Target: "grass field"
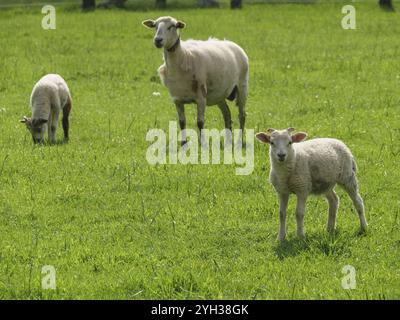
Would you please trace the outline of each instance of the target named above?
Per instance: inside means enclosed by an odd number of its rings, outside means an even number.
[[[341,204],[338,217],[338,232],[331,237],[326,234],[327,205],[322,198],[309,198],[305,222],[307,239],[303,242],[295,237],[294,198],[290,202],[288,218],[288,240],[281,246],[276,241],[278,226],[278,206],[275,193],[268,182],[269,164],[266,147],[255,142],[255,170],[250,176],[236,176],[234,165],[148,165],[145,156],[149,144],[144,137],[150,128],[168,129],[168,121],[177,119],[175,109],[155,72],[162,62],[161,53],[152,44],[153,32],[140,26],[142,20],[167,14],[161,11],[101,10],[85,14],[72,6],[57,6],[57,30],[41,29],[41,8],[9,8],[0,12],[0,299],[219,299],[400,299],[400,293],[400,37],[400,15],[381,12],[375,2],[357,3],[357,30],[342,30],[342,3],[307,5],[247,5],[240,12],[224,9],[166,11],[187,23],[183,38],[205,39],[211,36],[233,40],[247,50],[251,65],[247,128],[259,129],[293,127],[308,132],[309,137],[334,137],[342,139],[352,150],[358,162],[360,185],[370,229],[366,236],[358,236],[358,218],[347,195],[340,190]],[[26,128],[17,121],[24,115],[30,115],[29,98],[34,83],[45,73],[59,73],[68,81],[74,100],[69,143],[52,146],[34,146]],[[344,265],[353,265],[358,273],[356,290],[344,290],[341,285]],[[43,290],[41,269],[46,264],[56,268],[56,290]],[[206,127],[223,129],[223,121],[219,109],[211,106],[206,113]],[[196,128],[196,108],[189,105],[187,112],[188,128]],[[237,108],[232,105],[234,127],[238,129]],[[61,141],[62,131],[59,127],[58,136]]]

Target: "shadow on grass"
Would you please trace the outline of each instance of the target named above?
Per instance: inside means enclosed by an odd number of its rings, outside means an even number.
[[[354,241],[352,240],[366,236],[364,233],[357,232],[347,233],[341,232],[338,230],[331,234],[326,232],[323,232],[306,236],[306,239],[300,239],[296,237],[291,238],[275,245],[273,249],[275,253],[280,260],[283,260],[289,257],[294,257],[306,252],[311,252],[328,256],[345,256],[351,254],[351,248]]]
[[[69,139],[58,139],[55,144],[50,145],[50,146],[54,145],[52,146],[58,145],[56,146],[67,145],[69,143]]]
[[[57,139],[55,143],[44,142],[35,144],[33,144],[33,146],[40,147],[45,147],[60,146],[65,145],[69,143],[69,140],[61,139]]]
[[[297,256],[303,252],[311,250],[310,249],[309,241],[296,238],[291,238],[284,241],[280,242],[275,245],[273,249],[275,253],[280,260],[284,260],[285,258]]]

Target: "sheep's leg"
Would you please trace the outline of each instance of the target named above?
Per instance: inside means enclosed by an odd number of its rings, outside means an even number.
[[[56,142],[56,132],[58,124],[58,120],[60,112],[61,111],[57,108],[54,108],[50,118],[51,118],[51,120],[49,126],[49,140],[51,144],[55,144]]]
[[[297,233],[298,237],[303,238],[305,237],[304,228],[304,216],[306,204],[307,196],[308,195],[298,194],[297,197],[296,217],[297,227]]]
[[[181,144],[182,146],[187,143],[186,132],[186,120],[184,110],[184,104],[179,102],[175,102],[177,112],[182,136]]]
[[[50,110],[50,114],[47,124],[46,122],[47,127],[48,137],[49,143],[52,143],[52,136],[51,129],[53,121],[53,109]]]
[[[342,185],[343,189],[348,193],[358,214],[360,222],[360,227],[362,232],[366,232],[368,225],[365,217],[363,200],[360,195],[359,193],[357,180],[354,174],[351,178],[348,183]]]
[[[328,202],[329,208],[329,215],[327,225],[327,231],[330,232],[334,231],[336,223],[336,220],[339,203],[339,199],[334,190],[330,190],[325,196]]]
[[[218,104],[218,105],[223,115],[225,126],[226,129],[231,130],[232,130],[232,124],[231,115],[229,107],[226,102],[227,101],[223,101]]]
[[[67,141],[69,138],[69,116],[72,106],[71,98],[70,100],[69,98],[66,104],[63,109],[63,114],[62,123],[64,134],[64,141]]]
[[[218,104],[218,105],[223,115],[225,125],[225,129],[230,131],[231,133],[232,131],[232,124],[231,115],[229,107],[226,102],[227,101],[223,101]],[[229,144],[230,142],[231,144],[231,139],[230,139],[232,134],[230,134],[227,132],[226,131],[225,143]]]
[[[204,96],[202,96],[197,102],[197,125],[198,125],[200,141],[203,146],[205,146],[204,136],[203,132],[205,119],[205,114],[206,100]]]
[[[285,239],[286,235],[286,215],[288,202],[289,198],[289,194],[279,194],[279,199],[280,203],[279,212],[280,224],[279,228],[278,239],[279,241],[283,241]]]
[[[246,113],[245,108],[247,97],[247,85],[241,85],[239,86],[238,86],[236,103],[238,107],[239,111],[239,120],[241,133],[241,137],[243,137],[244,127],[245,127]]]

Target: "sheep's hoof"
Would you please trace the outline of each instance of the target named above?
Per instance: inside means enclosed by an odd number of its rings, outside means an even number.
[[[286,236],[284,233],[283,235],[279,234],[277,237],[277,241],[281,242],[285,241]]]
[[[298,238],[302,239],[303,241],[305,239],[305,235],[304,232],[298,232],[297,234]]]
[[[365,227],[361,227],[358,233],[360,235],[366,235],[367,233],[367,228]]]
[[[333,234],[331,233],[335,233],[336,229],[335,231],[335,227],[329,226],[327,228],[327,232]]]

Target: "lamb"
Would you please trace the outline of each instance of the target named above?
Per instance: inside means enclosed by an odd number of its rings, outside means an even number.
[[[226,129],[231,131],[232,127],[231,114],[226,99],[231,101],[235,100],[239,110],[240,129],[242,134],[245,124],[245,107],[248,89],[248,76],[249,68],[247,55],[241,47],[231,41],[211,39],[204,41],[193,40],[181,41],[179,30],[184,28],[186,24],[171,17],[161,17],[156,20],[146,20],[142,22],[144,26],[156,29],[154,43],[157,48],[164,48],[164,64],[159,67],[158,72],[162,82],[168,89],[177,111],[182,135],[182,145],[186,140],[185,133],[186,123],[184,105],[190,103],[197,103],[197,125],[200,132],[204,127],[205,106],[218,105],[223,115]]]
[[[297,234],[300,238],[304,238],[304,215],[307,197],[311,194],[324,195],[329,205],[329,215],[327,225],[328,232],[332,232],[335,228],[339,200],[334,190],[336,184],[343,188],[349,195],[359,216],[361,231],[365,232],[367,228],[367,223],[365,218],[363,201],[359,193],[358,184],[356,176],[357,167],[351,152],[345,144],[340,140],[325,138],[314,139],[302,142],[308,135],[302,131],[292,135],[293,127],[285,130],[269,129],[265,132],[256,133],[256,138],[263,143],[268,143],[270,147],[270,159],[271,165],[270,180],[279,197],[280,205],[279,213],[280,217],[280,224],[278,240],[283,241],[286,235],[286,213],[289,196],[293,192],[297,197],[296,219],[297,223]]]
[[[69,116],[72,106],[72,98],[68,87],[65,81],[60,75],[54,74],[47,74],[40,79],[35,85],[32,91],[30,101],[32,108],[32,117],[30,118],[24,116],[20,123],[25,123],[27,128],[31,133],[34,143],[43,143],[46,129],[48,129],[48,138],[50,143],[53,144],[56,142],[56,131],[58,124],[58,120],[61,109],[63,112],[62,124],[64,133],[64,141],[69,140]]]

